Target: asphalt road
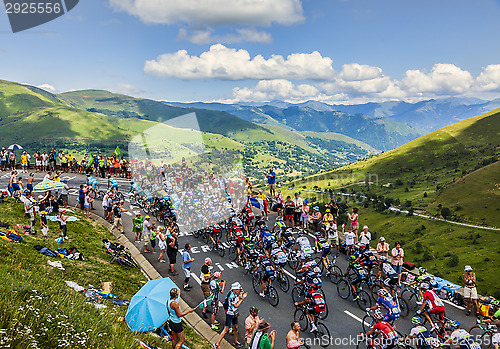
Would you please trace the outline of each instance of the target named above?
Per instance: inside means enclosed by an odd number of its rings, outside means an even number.
[[[250,275],[244,276],[235,263],[230,262],[227,256],[227,250],[225,257],[221,258],[218,253],[211,252],[201,239],[196,239],[182,228],[178,243],[181,250],[186,242],[192,245],[191,255],[195,260],[192,266],[192,275],[190,284],[195,287],[189,292],[181,291],[183,299],[191,306],[197,306],[203,299],[198,277],[206,256],[212,259],[214,269],[223,272],[222,279],[226,281],[226,290],[235,281],[240,282],[248,296],[240,307],[240,330],[239,341],[243,342],[244,326],[244,320],[248,315],[250,306],[257,306],[260,310],[259,316],[270,322],[272,328],[277,330],[276,344],[274,348],[285,348],[285,337],[290,328],[290,323],[293,319],[294,307],[291,296],[291,290],[293,286],[292,271],[288,269],[291,285],[290,290],[286,293],[282,292],[276,284],[280,298],[278,307],[272,307],[266,299],[260,297],[253,291]],[[365,314],[352,299],[343,300],[338,295],[336,286],[329,281],[323,280],[323,289],[326,295],[329,311],[328,318],[323,321],[327,326],[332,337],[330,347],[349,348],[355,348],[354,339],[362,331],[361,320]],[[179,253],[175,269],[179,274],[172,277],[168,272],[168,263],[161,263],[157,262],[158,254],[146,253],[144,255],[163,277],[170,277],[182,288],[184,277],[181,268],[182,259]],[[446,316],[460,321],[464,328],[468,329],[474,324],[475,320],[474,316],[466,317],[462,310],[451,304],[446,304]],[[128,200],[124,206],[130,212],[124,212],[122,219],[124,224],[126,237],[133,242],[136,236],[132,232],[132,219],[139,208],[130,205]],[[68,179],[68,185],[76,187],[70,191],[70,206],[75,206],[79,185],[85,182],[85,176],[70,173],[61,176]],[[413,314],[397,321],[397,330],[403,333],[408,333],[411,327],[410,319]],[[10,175],[0,171],[0,187],[6,188]],[[117,179],[122,192],[128,192],[128,181]],[[343,254],[337,260],[337,264],[345,271],[347,263]],[[95,213],[104,216],[100,200],[94,203]],[[45,173],[35,173],[37,183],[42,180]],[[222,308],[218,316],[219,323],[225,322]],[[100,187],[106,187],[107,180],[98,178]],[[301,338],[314,338],[309,332],[301,333]],[[144,242],[135,244],[140,251],[144,252]],[[272,229],[275,216],[271,216],[268,225]],[[27,183],[27,174],[20,174],[23,178],[23,182]],[[229,341],[233,343],[233,338],[226,336]],[[201,310],[196,311],[201,314]]]

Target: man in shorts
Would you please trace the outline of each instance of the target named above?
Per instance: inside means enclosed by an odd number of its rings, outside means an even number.
[[[233,345],[236,347],[241,347],[242,345],[238,340],[238,309],[241,304],[248,294],[243,292],[241,284],[238,282],[236,282],[231,285],[231,290],[227,297],[228,306],[226,314],[225,326],[217,341],[214,345],[215,349],[219,348],[220,343],[232,325],[234,337],[234,341]]]
[[[201,277],[200,275],[201,283],[201,288],[203,293],[204,299],[207,299],[211,294],[210,287],[210,283],[211,279],[214,275],[214,273],[211,273],[211,268],[212,260],[208,257],[207,257],[204,264],[201,268]],[[202,313],[203,318],[207,319],[208,317],[206,313],[207,311],[207,307],[203,308]]]
[[[272,168],[270,168],[269,171],[270,172],[266,174],[267,180],[269,187],[270,194],[271,196],[275,196],[276,182],[276,175]]]
[[[215,319],[219,309],[219,295],[224,292],[225,281],[221,280],[222,272],[215,272],[213,278],[210,282],[210,289],[212,297],[212,304],[211,302],[212,307],[211,326],[212,330],[216,331],[219,329],[217,325],[220,324]]]

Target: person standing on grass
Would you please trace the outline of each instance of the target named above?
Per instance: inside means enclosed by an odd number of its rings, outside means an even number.
[[[351,228],[354,233],[358,236],[358,231],[359,225],[358,220],[359,222],[359,213],[358,215],[359,210],[357,207],[353,207],[352,210],[352,215],[351,213],[347,213],[348,216],[351,222]]]
[[[205,264],[201,267],[201,284],[200,284],[204,299],[206,299],[211,295],[210,286],[210,281],[214,274],[215,273],[211,273],[211,268],[212,260],[208,257],[204,260]],[[206,313],[208,307],[204,307],[202,311],[202,316],[204,319],[208,319],[208,317]]]
[[[144,220],[142,216],[138,211],[136,214],[136,216],[132,221],[133,227],[132,232],[135,233],[135,241],[136,243],[140,241],[140,235],[142,231],[143,227],[143,222]]]
[[[268,173],[266,174],[267,180],[268,186],[269,184],[269,189],[271,197],[274,197],[275,195],[276,183],[276,175],[272,168],[270,168]]]
[[[217,331],[218,329],[219,322],[215,319],[218,312],[219,306],[219,295],[224,292],[225,285],[225,281],[221,280],[222,272],[215,272],[213,278],[210,282],[210,288],[212,297],[212,301],[211,306],[212,304],[211,326],[212,330]]]
[[[173,287],[170,291],[170,298],[167,302],[167,308],[169,316],[169,326],[172,332],[172,349],[178,349],[182,348],[185,338],[184,330],[183,330],[181,318],[186,315],[195,311],[196,309],[192,308],[184,312],[181,312],[177,300],[179,297],[179,289]]]
[[[67,222],[68,216],[64,215],[64,211],[63,209],[59,209],[59,212],[57,218],[59,223],[60,229],[60,236],[66,238],[67,238]]]
[[[157,237],[158,239],[158,246],[160,250],[160,254],[158,258],[158,261],[161,263],[165,263],[165,259],[164,261],[163,256],[165,254],[167,245],[166,246],[166,241],[165,228],[161,226],[158,229]]]
[[[46,217],[47,213],[46,211],[40,211],[40,220],[41,230],[42,234],[45,239],[47,238],[48,230],[49,230]]]
[[[252,195],[252,192],[253,186],[248,177],[245,178],[246,184],[246,188],[247,200],[247,204],[250,204],[250,199]]]
[[[36,203],[34,199],[32,199],[32,194],[28,191],[25,195],[21,195],[20,199],[22,203],[23,201],[25,211],[25,215],[30,221],[30,233],[34,235],[35,234],[36,234],[35,226],[36,222],[35,223],[36,215]]]
[[[168,237],[166,241],[167,245],[167,255],[169,259],[169,272],[174,276],[178,275],[177,271],[176,273],[174,269],[174,268],[176,261],[176,257],[179,249],[178,240],[176,232],[172,229],[171,232],[170,236]],[[171,229],[171,227],[168,228]]]
[[[30,174],[27,181],[27,189],[32,192],[33,190],[33,185],[35,181],[34,176],[33,172],[32,174],[31,172]]]
[[[476,287],[476,276],[471,266],[467,264],[464,269],[463,280],[465,285],[464,290],[464,298],[467,302],[467,307],[466,316],[470,316],[472,303],[474,303],[476,309],[476,313],[478,313],[478,305],[477,301],[478,299],[478,295]]]
[[[241,284],[238,282],[232,283],[231,289],[227,297],[228,304],[228,308],[226,314],[225,326],[217,341],[214,345],[214,349],[218,349],[220,344],[226,333],[227,333],[232,325],[234,337],[234,346],[238,347],[242,347],[242,344],[238,340],[238,309],[241,304],[248,294],[243,292]]]
[[[392,265],[394,269],[398,274],[398,285],[401,286],[401,278],[403,263],[404,251],[401,247],[401,244],[398,240],[395,245],[391,252],[392,256]]]
[[[379,239],[379,243],[377,245],[377,256],[380,260],[380,257],[384,257],[388,258],[389,246],[389,244],[387,244],[385,239],[384,237],[380,237]]]
[[[184,250],[182,252],[183,265],[182,268],[185,276],[184,283],[184,290],[186,291],[190,291],[192,287],[192,286],[189,285],[190,275],[191,271],[190,270],[192,263],[194,260],[191,256],[190,254],[191,246],[188,242],[187,244],[186,242]]]

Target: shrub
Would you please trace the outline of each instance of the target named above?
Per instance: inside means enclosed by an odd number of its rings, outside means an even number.
[[[426,198],[428,197],[427,192],[424,192],[423,197]]]
[[[448,266],[450,267],[454,267],[458,266],[459,262],[459,256],[456,254],[452,254],[449,259],[447,263]]]
[[[441,216],[446,219],[450,217],[451,216],[451,212],[449,208],[447,207],[443,207],[441,210]]]

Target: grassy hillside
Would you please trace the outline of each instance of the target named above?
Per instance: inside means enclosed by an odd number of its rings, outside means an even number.
[[[18,244],[0,239],[0,281],[2,285],[0,293],[0,339],[3,347],[23,349],[28,348],[37,348],[50,349],[60,347],[85,348],[138,348],[135,338],[163,348],[167,346],[164,341],[145,333],[135,333],[129,330],[125,323],[117,321],[118,317],[125,315],[127,306],[115,306],[105,300],[106,309],[97,309],[91,304],[87,303],[83,294],[76,293],[66,285],[65,281],[73,281],[86,289],[90,284],[99,289],[102,282],[113,282],[112,293],[119,298],[129,300],[139,289],[139,281],[145,281],[140,269],[129,269],[117,264],[109,264],[110,257],[102,247],[102,239],[106,238],[113,242],[113,236],[102,226],[93,221],[87,221],[83,215],[76,213],[80,221],[68,223],[68,241],[58,245],[53,240],[59,236],[58,224],[49,221],[49,239],[44,239],[39,233],[35,236],[23,235],[23,241]],[[1,204],[0,221],[14,224],[27,224],[27,219],[23,218],[23,205],[9,199]],[[46,246],[53,250],[60,247],[67,248],[74,245],[85,257],[85,261],[75,261],[57,257],[52,258],[41,254],[33,248],[37,245]],[[190,348],[209,348],[209,345],[190,328],[185,328]],[[48,260],[61,262],[65,270],[59,270],[48,265]]]
[[[498,177],[493,170],[479,171],[473,178],[484,183],[484,191],[490,195],[479,196],[480,191],[471,191],[471,185],[466,192],[479,197],[489,214],[487,215],[468,204],[470,198],[467,194],[460,197],[452,196],[453,188],[460,188],[453,183],[470,173],[497,161],[500,153],[500,108],[489,113],[462,121],[421,137],[394,150],[334,170],[293,182],[291,185],[310,188],[316,186],[324,189],[346,187],[350,190],[368,192],[372,195],[383,196],[387,201],[425,211],[438,216],[444,213],[447,218],[481,224],[500,226],[500,215],[494,213],[500,210],[498,196]],[[469,210],[463,209],[470,206]],[[451,209],[449,214],[446,209]]]

